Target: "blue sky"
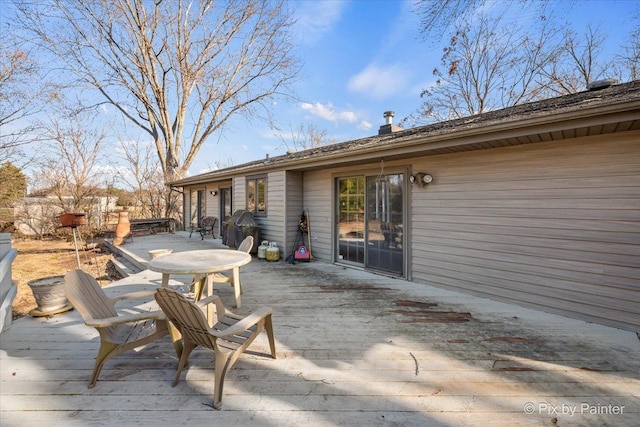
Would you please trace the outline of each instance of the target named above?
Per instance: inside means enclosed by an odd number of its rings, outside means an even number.
[[[440,62],[443,44],[427,42],[421,38],[418,18],[414,12],[414,0],[291,0],[297,19],[293,40],[303,64],[300,77],[294,88],[297,99],[273,104],[273,112],[285,132],[310,124],[336,142],[340,142],[375,135],[384,121],[383,112],[389,110],[395,111],[395,123],[414,112],[421,103],[420,92],[435,82],[431,72]],[[267,123],[256,120],[249,123],[242,117],[236,117],[225,128],[223,133],[214,135],[204,145],[189,170],[190,176],[212,169],[216,162],[235,165],[285,153],[284,145]],[[629,34],[633,24],[640,20],[640,0],[550,0],[551,8],[563,15],[578,33],[582,33],[587,23],[600,24],[609,38],[604,50],[611,55]],[[531,7],[523,8],[521,2],[504,0],[487,0],[484,7],[493,8],[511,4],[509,23],[525,27],[538,13]],[[148,135],[132,126],[126,127],[128,135],[112,135],[111,143],[120,138],[127,138],[128,142],[149,143]],[[6,0],[0,0],[0,13],[5,20],[8,9],[2,6]]]
[[[419,92],[429,81],[430,76],[425,71],[433,68],[434,62],[419,39],[417,18],[413,12],[413,2],[396,0],[357,1],[296,1],[298,22],[295,35],[303,65],[301,77],[295,89],[299,101],[274,105],[281,127],[288,133],[302,124],[310,123],[336,141],[343,141],[375,134],[383,121],[383,111],[390,110],[396,111],[396,121],[412,112],[419,104]],[[245,131],[242,123],[229,126],[221,139],[209,141],[190,170],[191,174],[198,173],[212,165],[211,158],[231,159],[236,164],[284,153],[283,143],[266,124],[256,122],[251,131]]]
[[[383,111],[390,110],[396,112],[395,123],[412,113],[420,104],[419,92],[433,82],[432,71],[440,62],[442,45],[428,43],[420,38],[418,17],[414,13],[413,1],[391,0],[334,0],[304,1],[295,1],[298,20],[296,39],[303,62],[302,78],[295,88],[299,101],[274,105],[275,112],[284,130],[295,129],[301,124],[312,123],[316,129],[325,130],[329,137],[339,142],[374,135],[383,121]],[[189,171],[190,175],[200,173],[213,166],[215,160],[231,161],[238,164],[284,153],[283,143],[266,124],[255,122],[248,127],[244,122],[230,125],[220,139],[212,138],[203,148]],[[573,2],[566,0],[560,9],[578,32],[582,31],[588,22],[601,25],[610,38],[606,50],[616,49],[622,37],[627,36],[631,27],[630,18],[638,19],[639,2],[634,0]],[[516,7],[512,18],[514,25],[525,25],[535,12],[528,12]],[[489,3],[489,7],[500,5],[499,1]]]

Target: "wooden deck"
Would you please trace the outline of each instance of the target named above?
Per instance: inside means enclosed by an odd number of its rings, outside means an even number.
[[[273,308],[278,360],[262,356],[269,349],[264,334],[226,377],[222,411],[212,410],[213,373],[212,352],[196,349],[178,387],[171,387],[177,361],[168,338],[108,361],[94,389],[86,388],[99,342],[94,330],[85,326],[75,310],[48,318],[21,318],[0,336],[0,424],[4,427],[32,426],[149,425],[157,426],[206,425],[237,426],[368,426],[377,425],[428,426],[601,425],[631,426],[640,418],[640,344],[636,334],[408,282],[316,262],[305,264],[270,263],[255,259],[240,271],[244,289],[242,314],[264,304]],[[172,246],[175,251],[212,243],[179,234],[140,237],[124,246],[145,258],[147,249]],[[148,288],[160,283],[160,274],[145,271],[109,286],[109,292],[119,293]],[[227,305],[233,306],[232,287],[225,285],[216,289]],[[149,304],[138,303],[138,309],[149,309]]]

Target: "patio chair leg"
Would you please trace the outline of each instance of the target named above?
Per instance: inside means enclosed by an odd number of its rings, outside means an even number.
[[[230,370],[242,351],[235,350],[237,351],[233,354],[225,353],[218,351],[215,352],[215,378],[213,407],[218,410],[221,409],[222,403],[222,397],[224,381],[227,371]]]
[[[272,358],[275,359],[277,358],[276,353],[275,341],[272,322],[272,317],[273,316],[269,315],[265,317],[264,324],[265,330],[267,334],[269,342]]]
[[[172,387],[175,387],[179,382],[181,373],[183,369],[186,365],[190,354],[197,345],[191,341],[185,338],[184,347],[182,351],[182,354],[178,363],[178,367],[176,373],[176,375],[172,384]]]
[[[167,321],[168,325],[168,331],[174,346],[178,359],[181,359],[183,351],[183,347],[182,336],[178,329],[174,325]]]
[[[92,388],[95,386],[98,377],[104,364],[111,354],[119,345],[101,342],[99,350],[96,359],[94,367],[88,388]]]

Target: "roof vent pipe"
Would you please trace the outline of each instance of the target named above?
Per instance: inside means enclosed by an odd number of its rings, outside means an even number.
[[[607,88],[617,83],[617,79],[607,79],[599,80],[588,83],[587,88],[589,91],[593,91]]]
[[[393,118],[395,114],[393,111],[386,111],[382,114],[385,120],[385,124],[379,127],[378,135],[383,135],[392,133],[403,129],[398,126],[392,124]]]

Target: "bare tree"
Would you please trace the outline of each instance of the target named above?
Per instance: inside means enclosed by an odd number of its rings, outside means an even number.
[[[415,3],[415,11],[420,17],[421,32],[425,40],[432,39],[436,41],[441,41],[444,34],[448,33],[448,29],[457,27],[469,21],[476,12],[478,10],[484,9],[488,0],[417,0]],[[529,3],[534,3],[539,11],[543,11],[546,7],[548,0],[519,0],[511,2],[504,2],[504,6],[522,7]]]
[[[234,116],[260,117],[262,112],[268,114],[270,106],[269,100],[286,92],[289,84],[297,74],[296,60],[293,56],[288,30],[293,23],[284,1],[258,0],[230,1],[221,2],[210,0],[194,2],[186,0],[165,1],[121,0],[88,2],[77,0],[53,0],[37,2],[18,0],[24,27],[35,32],[43,44],[83,83],[95,88],[107,103],[119,110],[125,117],[152,136],[166,182],[182,177],[207,139]]]
[[[556,95],[564,95],[585,90],[590,82],[606,77],[605,73],[613,67],[613,61],[604,59],[602,53],[602,46],[606,38],[600,27],[589,24],[583,36],[579,36],[574,30],[567,30],[564,37],[564,42],[558,59],[549,64],[548,71],[544,73],[551,81],[550,87]]]
[[[467,116],[536,100],[585,90],[589,83],[600,78],[619,76],[617,80],[626,81],[637,77],[640,31],[636,30],[623,54],[614,58],[604,57],[602,46],[606,36],[598,26],[589,25],[582,36],[570,28],[568,23],[562,29],[549,11],[574,7],[581,4],[582,0],[553,3],[546,0],[537,1],[525,0],[497,3],[484,0],[445,0],[441,1],[419,0],[416,4],[416,10],[421,16],[421,32],[426,37],[453,32],[442,58],[441,66],[434,69],[436,83],[422,92],[423,102],[419,111],[401,121],[403,125],[421,124],[426,121],[443,120]],[[531,16],[536,13],[540,16],[538,27],[502,22],[498,13],[512,13],[515,6],[522,10],[517,16]],[[630,17],[637,22],[637,17]]]
[[[626,43],[622,48],[622,52],[617,55],[616,67],[618,68],[616,75],[620,81],[631,81],[640,79],[640,24],[631,33]]]
[[[0,164],[11,159],[15,162],[26,159],[21,149],[25,145],[37,141],[35,124],[31,119],[41,111],[42,101],[49,95],[40,84],[39,68],[31,53],[20,45],[21,44],[8,32],[2,35],[2,43],[0,43],[0,130]]]
[[[283,144],[280,148],[285,148],[287,152],[298,151],[318,147],[329,144],[334,143],[335,139],[329,138],[326,130],[319,129],[310,123],[305,124],[300,124],[296,129],[290,127],[288,135],[284,134],[283,131],[274,124],[272,126],[276,132],[277,137],[281,140]]]
[[[166,212],[167,201],[161,166],[157,156],[154,155],[152,145],[143,143],[130,143],[122,142],[122,153],[123,157],[126,161],[128,168],[127,173],[121,174],[120,179],[125,185],[126,189],[131,192],[136,204],[136,213],[143,218],[157,218],[162,217]]]
[[[517,26],[502,25],[501,17],[490,17],[486,15],[478,15],[474,20],[463,27],[452,37],[449,44],[444,50],[440,66],[432,71],[437,80],[434,86],[423,91],[421,95],[423,102],[420,113],[421,117],[438,121],[478,114],[489,111],[543,98],[548,95],[549,82],[540,78],[545,67],[554,62],[559,53],[557,42],[558,29],[554,28],[550,21],[543,17],[539,20],[537,29],[530,28],[525,31]]]
[[[105,138],[104,130],[91,128],[90,124],[96,122],[95,117],[89,116],[87,111],[70,114],[65,117],[51,119],[46,126],[46,133],[44,137],[51,141],[39,153],[38,170],[35,174],[33,181],[37,188],[55,196],[60,207],[66,211],[82,211],[89,212],[88,206],[95,202],[95,198],[101,194],[100,185],[102,181],[102,171],[97,167],[102,159],[101,147]],[[62,107],[58,110],[67,110]]]

